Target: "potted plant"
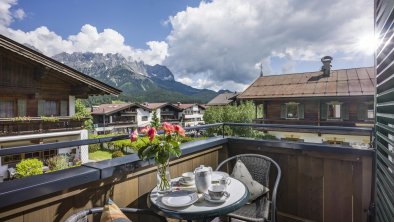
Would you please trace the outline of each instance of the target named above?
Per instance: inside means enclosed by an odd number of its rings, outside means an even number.
[[[144,160],[154,158],[157,165],[157,188],[160,193],[164,193],[171,190],[171,184],[170,182],[171,178],[169,168],[169,162],[171,155],[177,157],[181,156],[180,141],[180,137],[185,137],[185,130],[180,126],[171,124],[166,122],[162,124],[161,128],[165,133],[162,135],[157,135],[157,131],[155,127],[149,127],[145,128],[141,131],[149,139],[145,146],[139,148],[138,153],[140,159]],[[138,137],[138,131],[136,130],[131,133],[130,138],[132,142],[137,141]]]

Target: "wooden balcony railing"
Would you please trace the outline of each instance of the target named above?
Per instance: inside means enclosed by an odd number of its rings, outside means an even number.
[[[367,222],[369,217],[369,208],[373,200],[372,190],[373,186],[373,163],[374,149],[363,149],[343,148],[321,144],[314,144],[229,137],[215,137],[180,145],[183,151],[181,158],[171,160],[171,177],[176,177],[187,171],[191,171],[201,164],[216,167],[218,163],[231,156],[243,153],[254,153],[266,155],[274,159],[281,166],[282,174],[277,197],[278,221],[354,221]],[[139,161],[136,154],[110,160],[88,164],[61,172],[47,174],[6,182],[0,186],[0,221],[62,221],[70,215],[80,210],[104,205],[106,198],[110,197],[121,207],[130,207],[147,208],[146,195],[156,184],[156,167],[145,161]],[[129,138],[124,136],[95,140],[78,141],[78,145],[85,143],[94,143]],[[21,147],[12,152],[23,152],[23,149],[40,149],[40,144],[33,147]],[[150,221],[149,218],[136,217],[132,221]],[[68,145],[64,142],[50,146],[58,148]],[[10,151],[0,150],[0,155],[8,155]],[[227,170],[231,172],[233,166],[229,166]],[[275,176],[276,171],[269,172]]]
[[[36,133],[43,133],[60,131],[75,130],[82,129],[83,123],[86,119],[82,119],[78,120],[71,117],[50,117],[45,119],[38,117],[34,117],[24,120],[16,120],[12,118],[0,118],[0,136],[17,135]]]

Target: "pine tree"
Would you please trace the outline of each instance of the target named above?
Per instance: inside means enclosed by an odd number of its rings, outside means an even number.
[[[160,121],[157,115],[157,110],[155,109],[153,113],[151,124],[151,127],[155,127],[157,130],[160,126]]]

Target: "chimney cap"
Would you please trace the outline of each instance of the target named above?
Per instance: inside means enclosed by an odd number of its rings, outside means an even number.
[[[333,59],[333,57],[329,56],[325,56],[321,58],[321,62],[324,62],[322,63],[327,62],[331,62]]]
[[[331,70],[331,61],[334,59],[330,56],[325,56],[321,58],[321,63],[322,61],[323,65],[321,69],[322,72],[323,70],[323,75],[326,76],[330,76]]]

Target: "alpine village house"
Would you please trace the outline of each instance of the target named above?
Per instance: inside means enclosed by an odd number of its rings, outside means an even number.
[[[198,104],[183,104],[179,103],[175,104],[167,103],[143,103],[103,104],[97,106],[93,106],[91,112],[94,124],[94,134],[119,133],[127,133],[136,128],[142,128],[149,125],[153,118],[154,111],[156,111],[156,115],[160,122],[169,122],[183,125],[184,126],[193,126],[201,124],[204,124],[203,117],[205,106]]]
[[[238,101],[243,100],[252,100],[257,105],[258,109],[262,109],[263,117],[258,117],[256,112],[256,122],[268,124],[307,125],[324,126],[348,126],[373,127],[374,121],[374,92],[376,79],[373,67],[361,68],[355,68],[336,70],[331,70],[331,65],[332,57],[328,56],[322,58],[323,65],[321,71],[304,73],[264,76],[262,75],[257,79],[241,94],[237,98]],[[287,131],[287,130],[272,127],[262,129],[268,132],[283,140],[300,141],[319,143],[342,144],[348,145],[354,143],[367,146],[370,140],[370,135],[354,135],[350,132],[327,131],[305,130],[300,129]]]
[[[90,95],[100,95],[107,94],[118,95],[121,91],[90,77],[4,36],[0,34],[0,148],[5,148],[74,140],[87,139],[89,133],[83,127],[83,119],[75,117],[75,99],[80,98],[86,98]],[[0,176],[7,176],[7,169],[14,166],[22,159],[34,157],[44,160],[59,153],[67,153],[80,159],[82,163],[88,161],[88,146],[66,148],[33,152],[0,157]]]

